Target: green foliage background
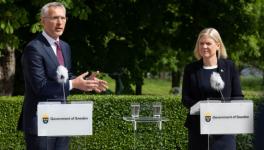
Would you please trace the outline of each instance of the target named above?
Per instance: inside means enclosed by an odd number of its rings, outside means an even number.
[[[216,28],[220,33],[227,49],[230,58],[235,61],[238,66],[251,65],[263,70],[263,38],[263,7],[264,0],[252,0],[246,1],[242,0],[236,1],[232,0],[228,1],[218,0],[211,1],[205,0],[148,0],[109,0],[93,1],[71,0],[58,0],[66,5],[68,19],[64,33],[61,38],[71,44],[72,52],[73,67],[77,74],[87,71],[96,70],[110,74],[119,73],[123,82],[125,88],[123,94],[131,94],[134,92],[131,86],[135,86],[139,88],[143,85],[145,75],[150,72],[154,74],[163,71],[181,73],[185,65],[194,59],[192,53],[197,35],[203,28],[210,27]],[[17,56],[17,74],[21,74],[20,59],[19,55],[26,44],[42,30],[39,20],[39,11],[42,6],[51,0],[37,1],[39,0],[0,0],[0,59],[16,52]],[[23,78],[16,76],[15,90],[15,94],[22,94],[23,90],[21,87]],[[8,51],[8,47],[12,47],[13,52]],[[2,66],[8,65],[3,62]]]

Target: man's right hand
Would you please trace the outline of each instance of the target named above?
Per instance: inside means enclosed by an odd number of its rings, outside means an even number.
[[[107,83],[106,81],[98,79],[97,77],[96,79],[96,75],[100,72],[94,73],[89,77],[86,80],[85,78],[88,74],[88,72],[82,74],[76,78],[72,80],[72,84],[73,88],[74,88],[84,91],[93,91],[100,92],[104,91],[108,88]]]

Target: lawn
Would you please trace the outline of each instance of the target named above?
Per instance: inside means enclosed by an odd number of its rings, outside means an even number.
[[[142,94],[145,95],[170,95],[171,85],[171,81],[169,80],[155,79],[145,78],[144,80],[144,84],[142,88]],[[104,76],[103,79],[107,81],[109,86],[109,91],[110,89],[113,93],[115,90],[115,81],[111,78],[108,76]],[[134,84],[132,87],[135,88]]]
[[[145,78],[144,80],[144,84],[142,88],[142,94],[145,95],[171,95],[171,80],[157,79]],[[264,87],[262,84],[262,78],[250,77],[241,77],[241,82],[242,88],[244,95],[254,95],[262,97],[264,97]],[[103,79],[107,81],[109,84],[109,89],[114,92],[115,90],[115,81],[108,76],[105,76]]]

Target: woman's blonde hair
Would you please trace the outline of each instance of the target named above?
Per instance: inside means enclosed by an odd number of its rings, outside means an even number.
[[[194,55],[198,61],[199,60],[202,58],[202,57],[199,52],[199,42],[202,37],[206,35],[213,39],[216,43],[220,45],[220,49],[218,51],[218,58],[227,58],[226,48],[225,47],[222,41],[221,37],[219,33],[216,29],[212,28],[206,28],[204,29],[199,33],[196,43],[194,51]]]

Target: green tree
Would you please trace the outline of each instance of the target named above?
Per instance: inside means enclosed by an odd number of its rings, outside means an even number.
[[[193,60],[192,54],[196,38],[201,29],[208,27],[215,27],[220,33],[228,50],[229,55],[237,64],[241,65],[245,62],[249,62],[263,68],[263,63],[258,63],[263,57],[263,26],[263,16],[261,12],[263,9],[263,0],[237,1],[233,0],[229,1],[215,0],[217,1],[199,0],[162,0],[106,0],[100,1],[60,0],[66,5],[68,20],[62,39],[70,43],[72,48],[73,64],[76,72],[80,73],[87,70],[92,71],[99,70],[106,73],[119,75],[123,85],[123,94],[128,93],[132,93],[141,94],[141,88],[144,82],[143,77],[148,72],[156,73],[162,70],[172,72],[173,78],[172,86],[179,86],[181,73],[185,64]],[[42,6],[51,0],[37,1],[39,0],[31,0],[26,3],[22,0],[0,0],[0,55],[0,83],[1,95],[11,95],[14,75],[14,52],[23,49],[26,43],[33,38],[37,32],[41,31],[41,27],[39,21],[39,11]],[[132,90],[133,83],[137,88]]]
[[[13,91],[14,80],[15,70],[15,50],[18,49],[20,40],[18,37],[18,29],[24,27],[28,21],[27,16],[27,11],[22,7],[17,6],[19,5],[15,5],[16,0],[1,0],[0,3],[0,8],[1,6],[0,13],[0,46],[0,95],[11,95]]]
[[[263,81],[262,83],[264,86],[264,60],[263,62],[264,56],[264,20],[264,13],[263,15],[264,8],[264,4],[263,6],[264,0],[256,0],[256,2],[252,9],[251,9],[253,13],[257,18],[256,27],[256,32],[254,38],[252,36],[252,42],[251,42],[253,46],[251,46],[256,48],[252,50],[248,50],[248,56],[252,56],[250,57],[244,57],[247,58],[251,58],[250,61],[248,60],[245,61],[251,62],[251,64],[257,67],[262,70],[263,74],[262,81]]]
[[[71,43],[76,43],[76,45],[72,45],[75,50],[78,46],[78,52],[73,51],[75,58],[75,64],[81,64],[80,68],[88,68],[92,70],[99,68],[111,74],[116,73],[121,74],[124,82],[126,82],[124,92],[131,92],[131,84],[136,85],[135,94],[141,94],[141,88],[143,84],[143,75],[151,70],[156,70],[153,66],[168,50],[169,46],[166,46],[172,39],[173,32],[171,32],[166,28],[171,28],[169,22],[170,20],[168,6],[169,1],[160,1],[156,0],[146,1],[130,1],[114,0],[112,1],[95,1],[87,4],[91,10],[88,20],[82,21],[75,20],[74,23],[69,23],[75,27],[68,27],[68,35],[65,36],[70,37]],[[73,36],[77,33],[81,34],[80,39]]]
[[[193,51],[197,37],[200,31],[204,28],[209,27],[213,27],[217,29],[220,33],[227,49],[228,54],[231,59],[235,61],[238,66],[242,65],[250,53],[250,60],[254,60],[260,52],[260,48],[258,44],[260,42],[259,38],[257,25],[258,17],[255,13],[261,10],[255,6],[257,2],[253,0],[247,1],[237,1],[233,0],[229,1],[215,0],[217,1],[197,0],[180,0],[178,15],[177,20],[180,24],[177,31],[175,31],[176,36],[175,41],[178,41],[176,45],[175,44],[175,49],[179,48],[183,49],[182,53],[189,51]],[[263,4],[263,1],[258,3]]]

